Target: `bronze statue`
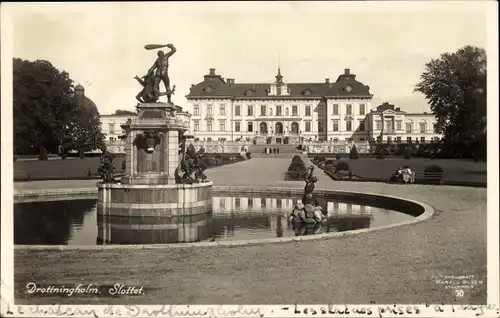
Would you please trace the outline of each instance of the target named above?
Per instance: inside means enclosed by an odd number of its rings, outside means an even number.
[[[140,78],[137,76],[134,77],[143,87],[142,91],[137,94],[136,97],[137,100],[142,103],[147,103],[156,102],[160,96],[166,95],[166,93],[160,93],[158,82],[157,84],[154,75],[147,75]]]
[[[170,80],[168,75],[169,59],[176,51],[176,48],[171,44],[166,45],[146,45],[145,48],[149,50],[157,48],[166,47],[170,48],[170,52],[166,53],[161,50],[157,52],[158,56],[155,62],[148,71],[146,77],[150,76],[154,76],[154,87],[158,87],[161,80],[165,87],[168,100],[169,103],[171,103],[171,96],[174,90],[171,90],[170,85]]]
[[[313,175],[314,166],[308,167],[308,170],[305,179],[306,184],[304,190],[302,198],[302,202],[299,202],[294,208],[290,216],[289,220],[294,226],[298,226],[298,228],[301,228],[301,224],[315,224],[322,223],[326,222],[326,217],[322,214],[322,209],[319,205],[319,203],[313,193],[315,188],[315,184],[317,181],[317,177]]]
[[[100,165],[98,169],[98,173],[100,174],[103,179],[103,183],[114,183],[116,182],[113,176],[114,171],[115,173],[115,168],[113,165],[114,156],[107,150],[106,146],[102,146],[101,149],[102,153],[100,157]]]
[[[197,152],[191,143],[186,149],[186,151],[182,154],[180,159],[179,164],[176,170],[176,183],[190,184],[195,183],[207,182],[207,178],[204,172],[206,166],[203,161],[204,149],[202,148]],[[182,144],[181,149],[185,147]]]

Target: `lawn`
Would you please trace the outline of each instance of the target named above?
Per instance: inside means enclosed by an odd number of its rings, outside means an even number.
[[[398,166],[408,166],[417,173],[422,173],[428,165],[438,165],[443,168],[445,174],[444,179],[445,183],[452,183],[469,182],[477,184],[485,184],[487,180],[487,164],[484,162],[475,162],[471,160],[449,159],[437,159],[415,158],[407,159],[399,158],[377,159],[371,158],[349,159],[342,159],[348,163],[354,175],[361,177],[362,179],[387,181],[391,175],[395,172]]]
[[[70,157],[65,160],[57,159],[42,161],[37,160],[19,161],[14,161],[14,181],[43,180],[58,180],[85,179],[89,178],[89,175],[96,174],[100,163],[100,158],[97,156],[81,159],[78,157]],[[227,158],[221,158],[217,164],[208,163],[208,168],[215,166],[237,162],[236,156],[239,154],[227,154]],[[122,172],[122,164],[125,159],[125,154],[120,155],[116,155],[113,163],[117,172]],[[208,154],[207,158],[213,163],[213,156]]]

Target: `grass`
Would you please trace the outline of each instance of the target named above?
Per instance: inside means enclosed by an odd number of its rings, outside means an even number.
[[[487,164],[484,162],[476,162],[467,160],[451,159],[436,159],[414,158],[409,159],[397,158],[389,158],[384,160],[380,159],[366,158],[355,159],[344,158],[339,159],[348,163],[353,173],[354,174],[364,179],[387,181],[391,175],[395,172],[398,166],[408,166],[414,171],[422,174],[426,167],[430,165],[438,165],[442,167],[445,173],[444,178],[445,182],[461,182],[486,183],[487,177]]]
[[[27,175],[29,174],[30,178],[29,180],[59,180],[82,179],[89,179],[89,170],[92,174],[96,174],[100,163],[100,156],[88,157],[81,159],[79,157],[63,160],[53,160],[41,161],[37,160],[23,161],[18,161],[14,162],[14,181],[27,181],[28,179]],[[122,164],[125,159],[125,155],[115,155],[115,158],[113,162],[117,172],[122,171]],[[224,162],[225,164],[232,163],[233,160],[228,162]]]

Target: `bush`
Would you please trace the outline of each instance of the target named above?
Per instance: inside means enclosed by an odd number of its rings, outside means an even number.
[[[355,145],[354,144],[350,151],[349,158],[352,159],[358,159],[359,157],[358,152]]]
[[[444,171],[441,166],[435,165],[430,165],[426,167],[424,171],[424,175],[426,173],[444,173]]]
[[[285,180],[295,181],[302,180],[305,178],[307,172],[305,166],[304,162],[303,162],[301,157],[297,155],[295,155],[292,159],[291,163],[285,176]]]
[[[377,152],[375,157],[377,158],[375,159],[384,159],[386,158],[384,153],[382,152]]]
[[[251,154],[248,150],[246,153],[246,159],[251,159]]]
[[[126,160],[123,160],[121,167],[124,172],[126,169]]]
[[[349,164],[345,161],[339,161],[335,166],[335,168],[336,172],[341,171],[350,171],[350,169]]]
[[[405,151],[404,158],[407,159],[411,159],[412,155],[410,148],[408,147]]]
[[[44,161],[48,160],[48,153],[45,147],[43,146],[41,146],[40,149],[39,160]]]

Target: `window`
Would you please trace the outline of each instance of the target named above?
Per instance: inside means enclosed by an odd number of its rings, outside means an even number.
[[[276,116],[282,116],[282,107],[283,106],[280,105],[276,106]]]
[[[422,143],[425,143],[425,137],[421,137],[420,140]]]
[[[249,132],[253,132],[253,122],[248,122],[247,125],[247,131]]]
[[[207,121],[207,131],[212,131],[212,121]]]
[[[386,131],[388,132],[392,132],[393,130],[393,122],[389,120],[390,121],[386,121]]]
[[[420,128],[420,133],[425,133],[426,131],[426,125],[425,123],[421,123],[419,124]]]
[[[219,115],[224,116],[226,115],[225,109],[225,105],[223,104],[221,104],[219,110]]]
[[[292,116],[298,116],[298,107],[297,105],[293,105],[292,108]]]
[[[346,123],[346,131],[350,132],[351,130],[352,132],[352,122],[351,120],[347,120]]]
[[[273,114],[273,110],[271,107],[269,110],[269,116],[272,116]]]
[[[337,104],[333,104],[333,115],[339,115],[339,105]]]
[[[348,115],[352,115],[352,106],[351,104],[347,104],[346,107],[346,114]]]
[[[396,139],[397,143],[401,143],[401,137],[396,137]]]
[[[114,140],[115,142],[115,138],[113,137],[109,137],[109,141],[113,142]]]
[[[305,131],[307,132],[311,132],[311,123],[310,121],[306,121],[305,124]]]
[[[193,113],[196,117],[197,116],[199,115],[199,110],[200,112],[199,106],[197,103],[195,106],[194,104]]]
[[[412,123],[406,123],[405,126],[406,133],[412,133]]]
[[[365,131],[365,124],[364,120],[359,120],[359,124],[358,128],[359,126],[359,131]]]
[[[241,127],[239,126],[241,126],[241,122],[237,121],[235,123],[235,132],[239,132],[241,131]]]
[[[241,116],[240,111],[240,105],[235,105],[235,110],[234,115],[237,116]]]
[[[412,137],[407,137],[407,143],[412,143]]]
[[[262,116],[266,116],[266,105],[261,105],[260,111],[260,115]]]
[[[401,120],[397,120],[396,123],[396,130],[401,130],[402,128],[402,122]]]
[[[308,104],[305,108],[305,116],[311,116],[311,106],[309,105]]]
[[[194,123],[194,131],[199,131],[199,122],[200,121],[196,120],[192,123]]]
[[[339,131],[339,121],[337,120],[333,120],[333,126],[332,124],[333,128],[333,131]]]
[[[240,208],[241,202],[240,198],[236,197],[238,198],[235,198],[235,208]]]
[[[318,121],[318,132],[319,132],[323,133],[324,131],[325,126],[323,121]]]
[[[114,134],[115,132],[115,124],[113,123],[109,123],[109,132],[110,134]]]
[[[248,198],[248,206],[249,208],[253,208],[253,198]]]
[[[381,130],[382,128],[382,121],[380,120],[376,120],[376,130]]]
[[[212,111],[212,106],[213,105],[209,104],[207,106],[207,116],[212,116],[213,112]]]
[[[432,128],[433,132],[436,132],[436,123],[434,123],[436,122],[432,123]]]
[[[225,209],[225,197],[220,197],[219,205],[220,209]]]
[[[226,131],[225,122],[226,121],[219,121],[219,130],[223,132]]]
[[[248,105],[247,108],[247,116],[253,116],[253,107],[254,109],[253,105]]]
[[[361,115],[365,115],[365,104],[360,104],[359,107],[359,114]]]

